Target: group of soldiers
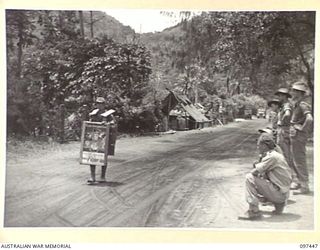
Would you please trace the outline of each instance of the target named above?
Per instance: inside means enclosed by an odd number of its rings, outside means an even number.
[[[308,88],[304,82],[297,82],[292,85],[290,92],[288,88],[281,88],[274,94],[278,97],[268,102],[268,106],[276,113],[272,120],[272,128],[268,127],[263,129],[259,129],[260,135],[257,143],[257,147],[259,151],[259,160],[254,163],[252,171],[246,175],[246,200],[249,205],[248,211],[243,215],[237,218],[251,220],[261,218],[262,214],[259,208],[259,203],[270,204],[275,207],[274,214],[281,214],[289,198],[290,190],[295,190],[292,194],[306,194],[310,193],[309,184],[309,178],[306,160],[306,145],[313,123],[312,110],[311,105],[307,99]]]

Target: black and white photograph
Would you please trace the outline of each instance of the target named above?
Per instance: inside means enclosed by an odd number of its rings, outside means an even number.
[[[315,205],[316,187],[315,172],[319,170],[314,162],[314,104],[316,11],[222,11],[171,9],[75,9],[71,10],[37,9],[5,9],[6,75],[6,153],[3,228],[128,228],[195,229],[237,231],[249,230],[262,231],[315,231]]]

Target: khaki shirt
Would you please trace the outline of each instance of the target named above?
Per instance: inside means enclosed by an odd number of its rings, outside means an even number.
[[[292,113],[292,105],[288,102],[284,103],[283,103],[282,107],[281,107],[279,112],[278,114],[278,118],[277,125],[280,127],[289,127],[290,125],[290,121],[291,117],[284,119],[284,116],[287,110],[291,111],[290,112],[291,115]]]
[[[307,113],[311,113],[311,105],[305,101],[303,100],[300,101],[298,101],[294,106],[293,112],[291,120],[291,123],[292,125],[297,124],[303,125],[305,121]]]
[[[290,172],[289,167],[283,155],[279,153],[274,150],[270,150],[272,151],[267,152],[265,156],[261,159],[261,162],[255,164],[256,169],[258,170],[260,174],[267,177],[267,179],[279,188],[281,193],[287,193],[290,189],[290,185],[292,180]]]
[[[271,125],[273,129],[274,130],[278,129],[277,128],[278,118],[278,113],[273,111],[270,111]]]
[[[279,145],[277,144],[276,143],[274,150],[279,153],[283,155],[283,151]]]

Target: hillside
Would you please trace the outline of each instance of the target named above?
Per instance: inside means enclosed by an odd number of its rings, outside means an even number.
[[[139,39],[140,43],[146,47],[150,51],[151,55],[152,74],[150,83],[152,84],[160,100],[167,94],[166,88],[178,90],[180,92],[184,90],[182,86],[185,78],[183,71],[180,67],[179,62],[183,53],[183,39],[185,35],[185,32],[182,28],[182,24],[179,24],[172,27],[166,29],[160,32],[148,33],[141,34]]]
[[[101,37],[105,35],[120,43],[127,43],[131,42],[135,39],[136,35],[135,31],[129,26],[124,25],[117,20],[111,16],[103,12],[97,11],[92,11],[92,13],[94,24],[94,36]],[[91,17],[89,11],[85,11],[84,13],[85,31],[85,35],[89,37],[90,35],[90,23]]]

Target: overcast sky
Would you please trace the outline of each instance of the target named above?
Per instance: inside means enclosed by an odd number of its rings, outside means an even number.
[[[112,10],[104,10],[107,14],[115,18],[123,24],[131,26],[137,33],[143,33],[150,32],[161,31],[166,28],[173,26],[178,23],[179,12],[177,10],[175,13],[176,17],[170,17],[166,15],[160,14],[160,10],[154,10],[150,9],[146,10],[133,10],[127,9],[123,10],[119,9]]]

